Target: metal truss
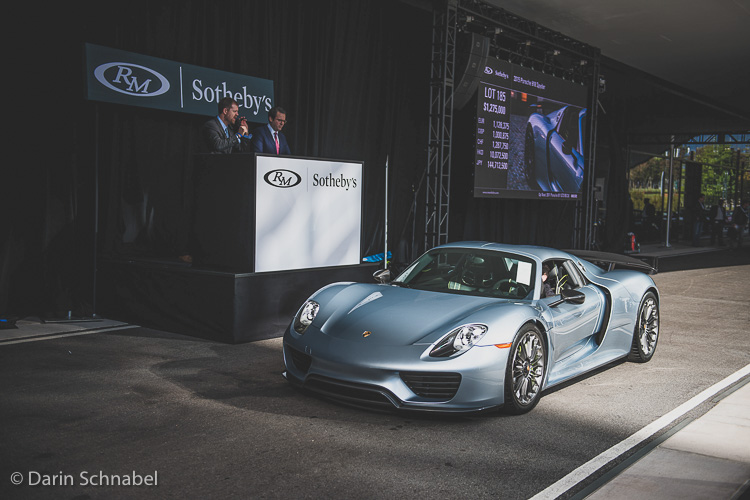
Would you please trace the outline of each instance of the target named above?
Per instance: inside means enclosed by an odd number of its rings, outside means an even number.
[[[530,61],[535,69],[543,70],[560,77],[564,76],[571,79],[576,76],[588,76],[591,70],[585,66],[599,60],[600,50],[594,47],[573,39],[559,32],[554,31],[480,0],[458,0],[459,22],[470,17],[475,30],[484,28],[484,34],[495,39],[495,48],[504,53],[510,62],[521,63]],[[466,29],[472,30],[472,26],[467,24]]]
[[[576,218],[574,234],[574,247],[588,250],[599,249],[597,230],[599,226],[599,206],[596,191],[595,175],[597,132],[598,103],[600,67],[599,58],[596,58],[592,64],[591,85],[591,99],[588,110],[589,120],[589,135],[586,141],[586,150],[584,154],[585,163],[588,167],[584,177],[585,193],[584,199],[576,203]]]
[[[576,225],[572,243],[577,247],[589,248],[596,241],[595,226],[598,210],[594,189],[595,181],[593,173],[596,136],[597,92],[599,85],[600,50],[479,0],[447,0],[444,10],[437,8],[433,15],[428,156],[426,175],[424,250],[448,242],[454,87],[456,83],[455,66],[457,34],[459,30],[478,32],[490,37],[495,56],[503,56],[517,64],[529,64],[533,69],[591,86],[593,96],[589,108],[590,134],[585,156],[589,166],[585,183],[585,196],[576,205]]]
[[[457,24],[457,9],[454,1],[448,1],[445,11],[435,11],[433,21],[432,60],[430,90],[430,106],[428,160],[426,175],[425,226],[425,251],[441,244],[447,243],[450,201],[450,181],[452,144],[453,100],[455,80],[455,55]]]
[[[707,134],[699,132],[693,133],[667,134],[637,134],[628,136],[628,145],[669,145],[674,137],[674,144],[681,145],[708,145],[712,144],[721,145],[745,145],[750,144],[750,132],[731,132]]]

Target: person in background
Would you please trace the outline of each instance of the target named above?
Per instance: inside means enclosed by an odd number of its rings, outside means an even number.
[[[253,131],[251,143],[253,152],[280,155],[292,155],[285,135],[281,132],[286,122],[286,111],[282,108],[277,106],[268,111],[268,124],[257,128]]]
[[[711,225],[711,235],[710,244],[712,245],[716,242],[720,246],[725,246],[723,238],[723,233],[726,222],[726,212],[723,199],[719,199],[717,204],[712,206],[709,216],[709,218]]]
[[[227,154],[235,152],[250,152],[251,148],[249,140],[251,139],[247,123],[243,118],[238,119],[239,108],[237,102],[230,97],[226,97],[218,102],[218,115],[204,123],[201,129],[202,149],[204,153],[221,154]]]
[[[734,210],[732,217],[732,225],[736,233],[734,237],[730,237],[730,245],[732,245],[736,242],[736,248],[741,250],[743,237],[743,233],[750,219],[750,202],[747,198],[742,200],[740,205]]]
[[[705,207],[704,203],[705,199],[705,195],[701,193],[696,201],[691,207],[693,214],[693,221],[692,244],[694,246],[700,246],[700,239],[703,229],[703,225],[705,218]]]
[[[550,272],[550,268],[548,264],[543,264],[542,269],[542,274],[541,278],[542,282],[542,289],[540,294],[540,298],[546,298],[555,295],[555,293],[550,284],[548,278]]]
[[[649,237],[658,236],[658,228],[655,224],[656,220],[656,211],[655,207],[648,198],[644,198],[644,207],[642,212],[642,216],[643,226],[645,228],[645,232],[644,237]]]

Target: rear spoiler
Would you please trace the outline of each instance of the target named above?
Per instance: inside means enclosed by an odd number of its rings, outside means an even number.
[[[564,250],[577,257],[588,261],[608,271],[616,269],[630,269],[644,272],[651,275],[657,272],[656,268],[645,262],[630,256],[619,254],[606,252],[583,250]]]

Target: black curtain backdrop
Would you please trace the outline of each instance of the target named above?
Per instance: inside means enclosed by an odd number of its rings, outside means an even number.
[[[96,159],[99,166],[98,254],[106,258],[153,258],[171,260],[190,250],[189,230],[192,195],[192,156],[198,149],[198,129],[207,117],[84,101],[83,43],[87,42],[146,55],[274,80],[275,103],[286,108],[288,121],[285,131],[294,155],[365,161],[364,231],[365,255],[382,251],[386,156],[390,166],[390,232],[394,249],[402,233],[410,241],[412,222],[406,220],[412,204],[412,186],[417,184],[426,164],[427,120],[432,12],[399,1],[297,0],[265,1],[186,1],[180,2],[80,2],[47,6],[36,14],[35,44],[22,59],[29,94],[46,103],[39,111],[53,130],[13,174],[13,184],[3,183],[3,199],[12,217],[4,218],[0,268],[0,316],[61,316],[71,309],[75,315],[91,315],[93,291]]]
[[[7,9],[8,67],[14,69],[14,104],[21,122],[7,149],[22,151],[4,161],[0,195],[0,317],[39,315],[60,317],[69,310],[86,317],[92,312],[95,227],[98,252],[104,258],[143,258],[171,260],[190,250],[189,231],[193,187],[191,174],[199,127],[207,117],[88,102],[83,97],[83,44],[87,42],[147,55],[274,80],[276,103],[288,109],[286,132],[294,155],[365,161],[364,255],[383,252],[384,164],[389,157],[389,248],[396,250],[396,260],[406,260],[424,248],[424,184],[420,184],[426,164],[432,17],[428,1],[410,0],[289,0],[148,2],[135,0],[128,2],[81,2],[12,6]],[[604,224],[600,236],[604,250],[622,251],[629,215],[626,155],[629,135],[748,130],[747,117],[726,112],[697,96],[605,57],[601,64],[608,88],[599,98],[597,153],[592,175],[605,179]],[[576,216],[574,202],[476,199],[472,196],[473,99],[464,111],[455,114],[449,240],[472,239],[571,247]],[[99,190],[98,212],[94,210],[97,175]],[[411,212],[417,191],[416,213]]]

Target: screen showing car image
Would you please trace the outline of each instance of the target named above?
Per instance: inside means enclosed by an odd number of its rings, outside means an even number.
[[[581,194],[584,175],[584,141],[586,134],[586,115],[587,87],[489,57],[478,86],[475,159],[474,196],[488,198],[525,198],[566,200],[577,199]]]

